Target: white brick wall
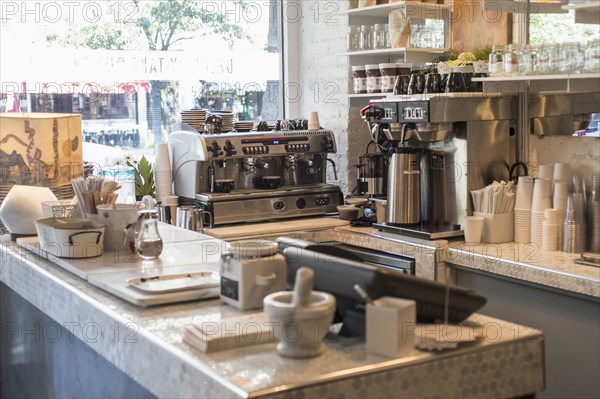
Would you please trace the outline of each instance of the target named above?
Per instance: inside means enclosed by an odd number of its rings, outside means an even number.
[[[328,178],[331,183],[339,184],[346,195],[355,187],[356,172],[353,165],[357,163],[358,154],[363,153],[369,138],[367,129],[358,115],[359,108],[351,108],[347,97],[349,73],[349,58],[339,54],[346,52],[346,35],[349,17],[338,14],[346,8],[347,0],[307,0],[302,2],[301,36],[300,40],[301,82],[303,93],[300,108],[302,116],[307,117],[310,111],[318,111],[321,125],[335,133],[337,142],[338,153],[330,156],[337,165],[339,181],[335,181],[330,167]],[[318,14],[314,13],[318,9]]]

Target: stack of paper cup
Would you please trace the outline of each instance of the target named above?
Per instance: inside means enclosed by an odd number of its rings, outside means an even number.
[[[554,164],[549,164],[547,165],[539,165],[537,176],[538,178],[543,179],[547,179],[552,180],[554,175]]]
[[[572,175],[570,165],[567,163],[555,163],[553,171],[553,194],[557,183],[562,182],[569,184],[572,180]]]
[[[541,247],[542,243],[543,233],[544,211],[549,208],[552,208],[551,183],[551,179],[538,179],[535,180],[531,209],[531,223],[530,242],[536,244]]]
[[[558,224],[562,225],[565,216],[566,208],[566,204],[568,196],[568,188],[571,180],[565,181],[556,180],[554,186],[552,208],[556,209],[558,216]],[[562,236],[562,229],[559,229],[559,242],[561,242]]]
[[[157,197],[160,199],[173,194],[172,189],[172,173],[168,147],[167,143],[161,143],[156,145],[155,150],[155,156],[154,171]]]
[[[318,112],[311,112],[309,116],[308,125],[308,130],[318,130],[320,129],[320,125]]]
[[[531,208],[534,182],[534,178],[529,176],[520,176],[518,181],[514,212],[514,241],[517,243],[530,243]]]
[[[548,251],[557,251],[559,248],[559,233],[561,225],[559,223],[559,212],[555,209],[546,209],[544,213],[544,217],[542,239],[542,249]]]

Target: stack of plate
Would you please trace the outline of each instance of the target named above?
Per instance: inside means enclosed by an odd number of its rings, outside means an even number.
[[[248,132],[252,130],[254,126],[254,122],[252,121],[238,121],[234,123],[234,127],[236,131],[241,132]]]
[[[181,111],[181,122],[186,124],[201,132],[203,131],[207,113],[207,109],[192,109],[190,110],[185,110]]]
[[[229,111],[210,111],[211,114],[219,115],[222,119],[222,132],[224,133],[232,131],[234,127],[234,113]]]

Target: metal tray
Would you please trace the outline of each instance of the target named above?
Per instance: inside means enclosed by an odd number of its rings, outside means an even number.
[[[132,287],[143,292],[152,294],[173,292],[191,290],[211,288],[218,287],[220,283],[219,274],[214,272],[195,272],[188,273],[165,275],[159,275],[147,277],[138,277],[127,279],[128,284]]]

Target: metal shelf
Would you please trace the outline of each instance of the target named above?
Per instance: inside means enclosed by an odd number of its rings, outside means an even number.
[[[355,16],[363,16],[387,18],[391,10],[400,9],[405,9],[407,17],[422,19],[450,19],[452,11],[452,7],[451,4],[438,4],[418,2],[409,2],[396,2],[366,7],[351,9],[341,13],[342,15]]]
[[[495,92],[500,91],[503,93],[521,93],[527,91],[543,92],[552,91],[583,92],[589,92],[600,91],[600,73],[583,73],[579,74],[530,75],[518,76],[503,76],[483,78],[473,78],[473,81],[484,83],[484,92]]]

